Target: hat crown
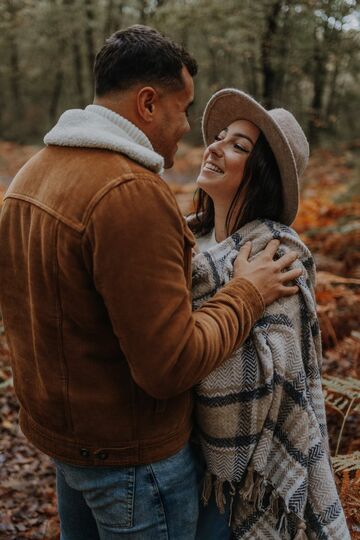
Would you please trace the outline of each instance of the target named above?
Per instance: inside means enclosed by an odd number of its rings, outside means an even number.
[[[268,112],[275,122],[285,137],[291,149],[295,162],[298,176],[301,177],[307,165],[309,157],[309,144],[303,131],[296,119],[290,112],[282,108],[277,108],[268,111]]]

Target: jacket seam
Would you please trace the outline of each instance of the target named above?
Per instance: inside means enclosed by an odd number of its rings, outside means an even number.
[[[125,185],[131,182],[138,180],[146,180],[162,188],[162,182],[166,182],[153,177],[149,174],[145,173],[135,174],[137,173],[128,173],[113,180],[96,193],[89,203],[85,211],[83,219],[83,226],[85,230],[90,220],[93,213],[98,205],[106,195],[120,185]]]
[[[69,374],[64,353],[63,340],[63,311],[61,301],[61,296],[59,280],[58,248],[59,221],[58,220],[55,231],[54,254],[53,252],[54,260],[54,270],[55,278],[56,296],[55,298],[58,323],[57,330],[58,334],[57,347],[63,379],[62,383],[63,389],[64,408],[68,422],[68,427],[72,433],[73,431],[73,424],[69,396]]]
[[[60,222],[72,229],[81,234],[84,230],[84,226],[76,224],[75,222],[60,215],[55,211],[43,203],[29,196],[21,194],[16,193],[12,193],[4,196],[4,201],[7,199],[14,199],[24,201],[29,203],[41,209]]]
[[[165,181],[146,173],[126,173],[115,179],[98,191],[95,194],[88,204],[83,215],[82,221],[78,223],[61,215],[45,204],[30,196],[14,192],[8,194],[4,197],[4,201],[7,199],[14,199],[27,202],[39,208],[81,235],[84,233],[93,212],[102,199],[111,191],[120,185],[128,184],[129,182],[139,180],[146,180],[156,185],[170,198],[170,193],[164,188],[163,183],[167,186]]]

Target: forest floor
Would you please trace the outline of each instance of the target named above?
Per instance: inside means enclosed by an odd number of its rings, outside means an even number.
[[[348,468],[335,474],[353,540],[360,540],[360,302],[360,141],[334,150],[319,149],[313,152],[304,181],[301,209],[294,226],[314,254],[318,271],[316,296],[322,333],[324,357],[323,362],[324,390],[326,397],[330,445],[333,457],[338,452],[336,464],[340,470],[342,462]],[[28,443],[19,429],[17,421],[18,405],[13,391],[8,349],[3,329],[0,328],[0,540],[23,540],[28,539],[59,540],[56,505],[54,469],[50,460]],[[184,213],[191,211],[194,183],[201,159],[201,149],[184,146],[180,148],[174,168],[166,176]],[[13,143],[0,142],[0,194],[23,163],[36,151],[35,147],[19,146]]]

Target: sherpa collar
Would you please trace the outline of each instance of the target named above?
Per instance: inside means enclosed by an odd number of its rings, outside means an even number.
[[[44,144],[51,145],[96,148],[105,148],[125,155],[149,169],[157,173],[162,171],[164,163],[163,157],[154,151],[150,141],[144,133],[128,120],[107,108],[99,105],[89,105],[84,109],[72,109],[65,112],[61,115],[57,123],[44,137]]]

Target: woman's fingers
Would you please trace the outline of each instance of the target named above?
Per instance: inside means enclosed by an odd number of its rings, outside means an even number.
[[[251,242],[248,242],[242,246],[237,257],[234,262],[234,277],[241,277],[245,278],[253,284],[258,290],[262,296],[265,304],[268,305],[279,298],[296,294],[300,289],[291,282],[302,275],[302,268],[289,268],[298,258],[297,253],[292,251],[284,255],[274,262],[273,258],[280,244],[279,240],[272,240],[263,251],[259,253],[250,261],[248,260],[251,253]]]
[[[278,259],[275,263],[278,269],[282,270],[290,266],[294,262],[298,259],[298,255],[296,252],[290,251],[292,252],[287,253]]]
[[[268,256],[272,259],[273,259],[280,244],[280,241],[275,239],[272,239],[267,245],[263,252],[259,252],[267,256]]]
[[[247,241],[240,249],[237,258],[248,261],[249,256],[250,256],[252,245],[250,241]]]
[[[281,278],[283,283],[286,283],[295,279],[301,276],[302,274],[303,273],[301,268],[294,268],[296,269],[292,269],[286,272],[283,272]]]
[[[280,292],[282,297],[286,296],[290,296],[294,295],[299,292],[299,287],[295,286],[284,286],[280,289],[279,293]]]

